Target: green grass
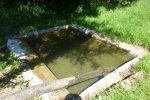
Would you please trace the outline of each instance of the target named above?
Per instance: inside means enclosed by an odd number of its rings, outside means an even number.
[[[14,58],[12,53],[7,53],[6,57],[0,60],[0,72],[6,68],[7,67],[11,67],[15,69],[19,68],[21,64],[21,63],[18,59]]]
[[[138,1],[134,2],[129,5],[125,7],[121,7],[109,8],[105,5],[102,5],[91,11],[82,11],[82,8],[77,11],[75,12],[77,13],[60,13],[58,14],[50,11],[44,7],[34,6],[33,7],[26,5],[21,5],[15,9],[9,10],[2,9],[0,15],[0,44],[4,44],[4,36],[16,34],[24,34],[27,32],[41,29],[59,25],[70,24],[79,24],[97,31],[98,32],[111,38],[135,44],[140,45],[147,48],[148,49],[150,49],[150,15],[150,0],[136,0]],[[149,77],[145,79],[138,82],[138,89],[135,91],[127,91],[123,89],[118,86],[110,89],[107,92],[103,93],[102,98],[105,100],[136,100],[134,99],[143,100],[148,100],[150,97],[149,93],[150,91],[150,79]],[[135,70],[140,71],[138,70],[143,70],[148,73],[148,77],[150,74],[150,55],[148,55],[142,59],[135,67]],[[7,61],[0,61],[0,68],[1,70],[5,67],[9,65],[13,65],[16,63],[11,63],[4,65]],[[14,61],[14,59],[11,60]]]
[[[4,89],[5,88],[7,87],[4,85],[7,85],[8,81],[13,78],[14,78],[18,75],[23,71],[23,68],[21,67],[21,63],[18,59],[14,58],[12,53],[6,53],[8,54],[4,57],[6,58],[1,59],[3,58],[0,58],[0,74],[2,72],[6,73],[8,70],[9,72],[8,67],[10,70],[11,68],[10,73],[6,74],[3,75],[7,77],[2,77],[2,76],[1,74],[0,85],[0,91]]]
[[[93,26],[92,28],[104,34],[109,36],[114,39],[118,39],[124,41],[144,46],[150,48],[150,27],[149,29],[150,23],[150,4],[150,0],[140,0],[135,3],[131,4],[131,6],[121,8],[117,8],[113,10],[109,10],[104,7],[101,7],[97,8],[98,13],[97,16],[93,17],[89,16],[83,17],[83,20],[90,25],[87,26],[89,27]]]
[[[148,55],[144,57],[140,62],[136,64],[135,69],[137,71],[143,70],[144,71],[149,74],[150,74],[150,55]]]
[[[149,100],[150,96],[149,92],[150,90],[150,85],[148,85],[149,83],[150,77],[147,78],[139,81],[138,80],[137,87],[139,88],[134,91],[132,91],[126,90],[118,86],[114,87],[110,89],[106,92],[102,94],[102,96],[103,100]]]

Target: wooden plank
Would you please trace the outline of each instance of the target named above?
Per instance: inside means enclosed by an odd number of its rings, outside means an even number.
[[[98,71],[95,71],[89,72],[79,76],[74,77],[70,77],[58,80],[47,82],[49,83],[45,83],[30,87],[26,88],[27,89],[22,90],[12,93],[11,93],[7,95],[0,96],[0,100],[24,100],[28,99],[32,97],[41,95],[45,93],[51,92],[55,90],[61,89],[67,87],[81,82],[87,80],[98,76],[102,76],[104,74],[102,73],[101,72],[97,70]]]

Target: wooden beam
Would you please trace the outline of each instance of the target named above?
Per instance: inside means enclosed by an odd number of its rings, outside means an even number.
[[[41,95],[45,93],[51,92],[55,90],[61,89],[67,87],[81,82],[98,76],[102,76],[105,74],[100,72],[102,71],[100,71],[96,70],[98,71],[94,71],[87,73],[83,74],[79,76],[74,77],[70,77],[58,80],[47,82],[49,83],[45,83],[30,87],[27,88],[16,92],[5,95],[0,96],[0,100],[24,100],[37,96]]]

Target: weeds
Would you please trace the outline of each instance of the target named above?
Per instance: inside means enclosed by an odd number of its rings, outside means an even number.
[[[23,89],[29,86],[29,81],[24,81],[24,80],[19,83],[20,84],[20,88]]]
[[[13,54],[12,53],[8,53],[6,56],[6,57],[1,60],[0,61],[0,71],[1,71],[7,67],[11,67],[15,69],[16,68],[18,68],[21,64],[21,63],[18,59],[14,58]]]

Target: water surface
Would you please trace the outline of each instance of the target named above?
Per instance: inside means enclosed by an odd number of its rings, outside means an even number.
[[[49,33],[49,35],[44,35],[39,38],[33,38],[30,40],[28,40],[29,45],[31,46],[34,51],[38,54],[41,59],[55,75],[59,79],[71,76],[81,75],[81,74],[89,72],[94,70],[98,70],[103,73],[107,73],[115,69],[126,62],[133,58],[133,57],[126,52],[116,47],[109,44],[107,44],[101,41],[96,39],[96,38],[84,35],[84,33],[80,32],[77,30],[71,29],[66,30],[56,31],[52,33]],[[68,90],[73,93],[79,93],[81,92],[89,86],[91,85],[103,76],[100,76],[81,83],[70,87],[69,86]]]

